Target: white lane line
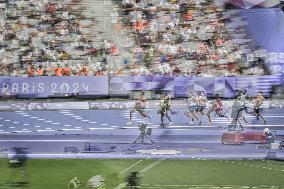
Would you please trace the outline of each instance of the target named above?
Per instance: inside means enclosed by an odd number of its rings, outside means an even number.
[[[13,131],[13,133],[30,133],[32,131]]]
[[[250,124],[243,127],[249,126],[252,127],[258,126],[256,127],[283,127],[284,125],[270,125],[266,124],[268,125],[265,125],[261,124],[263,125],[257,124]]]
[[[15,124],[19,124],[19,122],[12,122]]]
[[[143,119],[138,119],[132,118],[133,121],[143,121]]]
[[[195,125],[197,126],[165,126],[164,128],[168,129],[172,129],[175,130],[179,128],[202,128],[200,129],[205,128],[218,128],[215,126],[199,126]],[[120,128],[124,129],[136,129],[139,127],[135,126],[127,126],[123,127]],[[161,126],[159,125],[153,125],[149,127],[147,128],[156,128]]]
[[[162,162],[164,159],[160,160],[159,160],[152,163],[144,168],[140,171],[141,174],[145,174],[145,173],[153,168]],[[127,183],[125,182],[123,183],[122,183],[115,187],[114,189],[121,189],[125,187]],[[148,157],[147,159],[149,159]]]
[[[53,140],[47,140],[43,139],[41,140],[0,140],[2,142],[80,142],[91,141],[89,140],[64,140],[66,139],[60,140],[55,140],[57,139]],[[39,131],[46,131],[44,132],[49,131],[56,131],[54,130],[36,130]]]
[[[71,110],[60,110],[59,113],[60,113],[63,112],[61,113],[66,112],[71,112]]]
[[[141,160],[140,160],[129,167],[119,173],[119,175],[123,174],[127,171],[131,169],[133,167],[144,161],[144,159],[143,159]]]
[[[56,130],[35,130],[38,132],[54,132]]]
[[[99,125],[103,126],[108,126],[110,124],[108,124],[107,124],[104,123]]]
[[[84,129],[82,129],[59,129],[59,131],[80,131]]]
[[[284,118],[284,116],[276,115],[277,116],[272,115],[270,116],[265,116],[265,115],[262,117],[271,118]],[[253,118],[256,116],[250,116],[248,115],[243,117],[248,117]]]
[[[87,130],[113,130],[117,128],[115,128],[87,128]]]

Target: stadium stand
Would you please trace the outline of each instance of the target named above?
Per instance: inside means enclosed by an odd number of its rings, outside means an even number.
[[[96,9],[92,5],[92,1],[86,0],[30,0],[8,1],[2,0],[0,4],[0,52],[1,56],[0,75],[17,77],[22,76],[92,76],[121,75],[153,75],[176,76],[200,76],[205,77],[251,75],[263,75],[265,71],[263,61],[254,61],[247,65],[246,55],[260,49],[251,43],[253,43],[247,34],[245,28],[246,22],[241,18],[236,10],[224,10],[222,5],[210,0],[194,0],[188,1],[164,0],[156,1],[146,0],[142,1],[124,0],[116,4],[111,1],[107,4],[103,1],[96,1]]]

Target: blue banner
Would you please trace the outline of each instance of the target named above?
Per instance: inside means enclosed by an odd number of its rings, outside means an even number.
[[[112,77],[110,78],[110,82],[109,93],[112,95],[118,95],[129,94],[129,92],[134,91],[159,91],[157,90],[164,91],[174,91],[174,77],[158,76],[124,76],[120,77]]]
[[[40,98],[44,98],[55,95],[60,94],[68,94],[73,95],[71,94],[88,95],[108,95],[108,77],[97,77],[93,76],[87,77],[81,76],[83,77],[28,77],[30,78],[24,77],[0,77],[0,92],[1,96],[6,95],[14,95],[20,97]]]
[[[204,91],[208,97],[211,97],[218,93],[221,97],[232,98],[236,96],[236,91],[245,89],[248,90],[249,95],[254,96],[258,91],[262,91],[268,97],[271,93],[273,86],[283,84],[281,76],[254,76],[232,77],[175,77],[153,76],[134,76],[110,77],[81,76],[83,77],[4,77],[0,77],[0,95],[11,95],[23,98],[45,98],[62,94],[73,95],[83,95],[106,96],[110,95],[117,96],[122,95],[127,96],[133,91],[146,91],[157,92],[166,91],[171,93],[173,97],[187,97],[189,91]]]
[[[235,78],[233,77],[176,77],[174,80],[174,96],[177,97],[187,97],[189,92],[192,91],[204,91],[208,97],[211,97],[218,93],[221,97],[231,98],[235,96]]]

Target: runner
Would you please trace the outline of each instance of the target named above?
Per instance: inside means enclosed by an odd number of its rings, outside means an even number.
[[[169,110],[172,113],[170,106],[170,96],[164,95],[161,96],[160,104],[160,108],[159,112],[161,116],[161,126],[165,125],[164,124],[164,117],[165,117],[170,121],[169,125],[172,125],[173,123],[168,114]]]
[[[197,122],[198,120],[199,125],[201,125],[201,122],[196,114],[195,115],[197,108],[197,98],[196,94],[195,96],[193,92],[189,92],[187,100],[188,110],[189,111],[185,112],[185,115],[190,118],[192,119],[192,123],[189,124],[192,124],[196,118]]]
[[[215,99],[213,100],[211,108],[209,109],[206,115],[207,115],[209,122],[210,125],[212,121],[211,120],[210,114],[213,112],[215,112],[216,113],[218,117],[224,117],[229,119],[230,118],[225,115],[227,113],[225,112],[224,114],[223,109],[223,104],[222,100],[218,94],[216,94],[215,97]]]
[[[130,113],[129,123],[127,124],[132,124],[132,114],[137,111],[142,117],[146,117],[150,119],[152,118],[144,112],[145,107],[146,109],[147,100],[145,96],[145,93],[143,92],[142,91],[139,98],[135,103],[134,109],[131,110]]]
[[[208,102],[207,98],[204,92],[200,91],[198,91],[197,94],[197,108],[196,112],[200,114],[200,115],[204,115],[204,111],[206,107],[206,103]]]
[[[266,121],[262,115],[261,114],[260,107],[263,103],[265,99],[262,92],[260,90],[258,94],[253,101],[254,109],[253,107],[253,112],[251,114],[255,116],[256,116],[257,120],[259,120],[259,117],[263,120],[265,125],[266,125],[267,122]]]
[[[252,113],[248,111],[248,106],[247,101],[249,98],[249,96],[247,94],[247,90],[242,90],[244,91],[241,91],[238,97],[241,104],[241,108],[239,110],[239,117],[240,117],[244,120],[245,124],[248,124],[247,120],[244,118],[246,117],[244,117],[242,112],[245,111],[245,113],[250,114]]]
[[[234,128],[235,132],[238,127],[242,130],[243,130],[243,127],[241,123],[240,118],[243,118],[242,112],[242,107],[241,96],[239,95],[234,102],[232,108],[231,116],[232,120],[229,126],[228,124],[229,129],[230,128]],[[236,124],[240,123],[239,124],[239,125]]]

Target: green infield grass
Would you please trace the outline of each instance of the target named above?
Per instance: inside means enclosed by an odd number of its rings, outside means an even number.
[[[85,189],[89,178],[100,174],[104,179],[106,184],[100,189],[113,189],[124,188],[126,178],[129,173],[137,171],[141,178],[141,188],[165,189],[216,188],[243,188],[241,189],[250,188],[284,188],[284,161],[250,160],[239,161],[213,160],[149,160],[151,159],[139,160],[134,159],[128,160],[103,160],[85,159],[63,160],[55,159],[54,160],[38,159],[28,160],[24,169],[20,168],[12,168],[8,166],[8,160],[4,159],[0,159],[0,189],[16,189],[20,188],[33,189],[67,189],[69,181],[76,176],[81,181],[80,189]],[[28,183],[21,186],[14,184],[23,181]]]

